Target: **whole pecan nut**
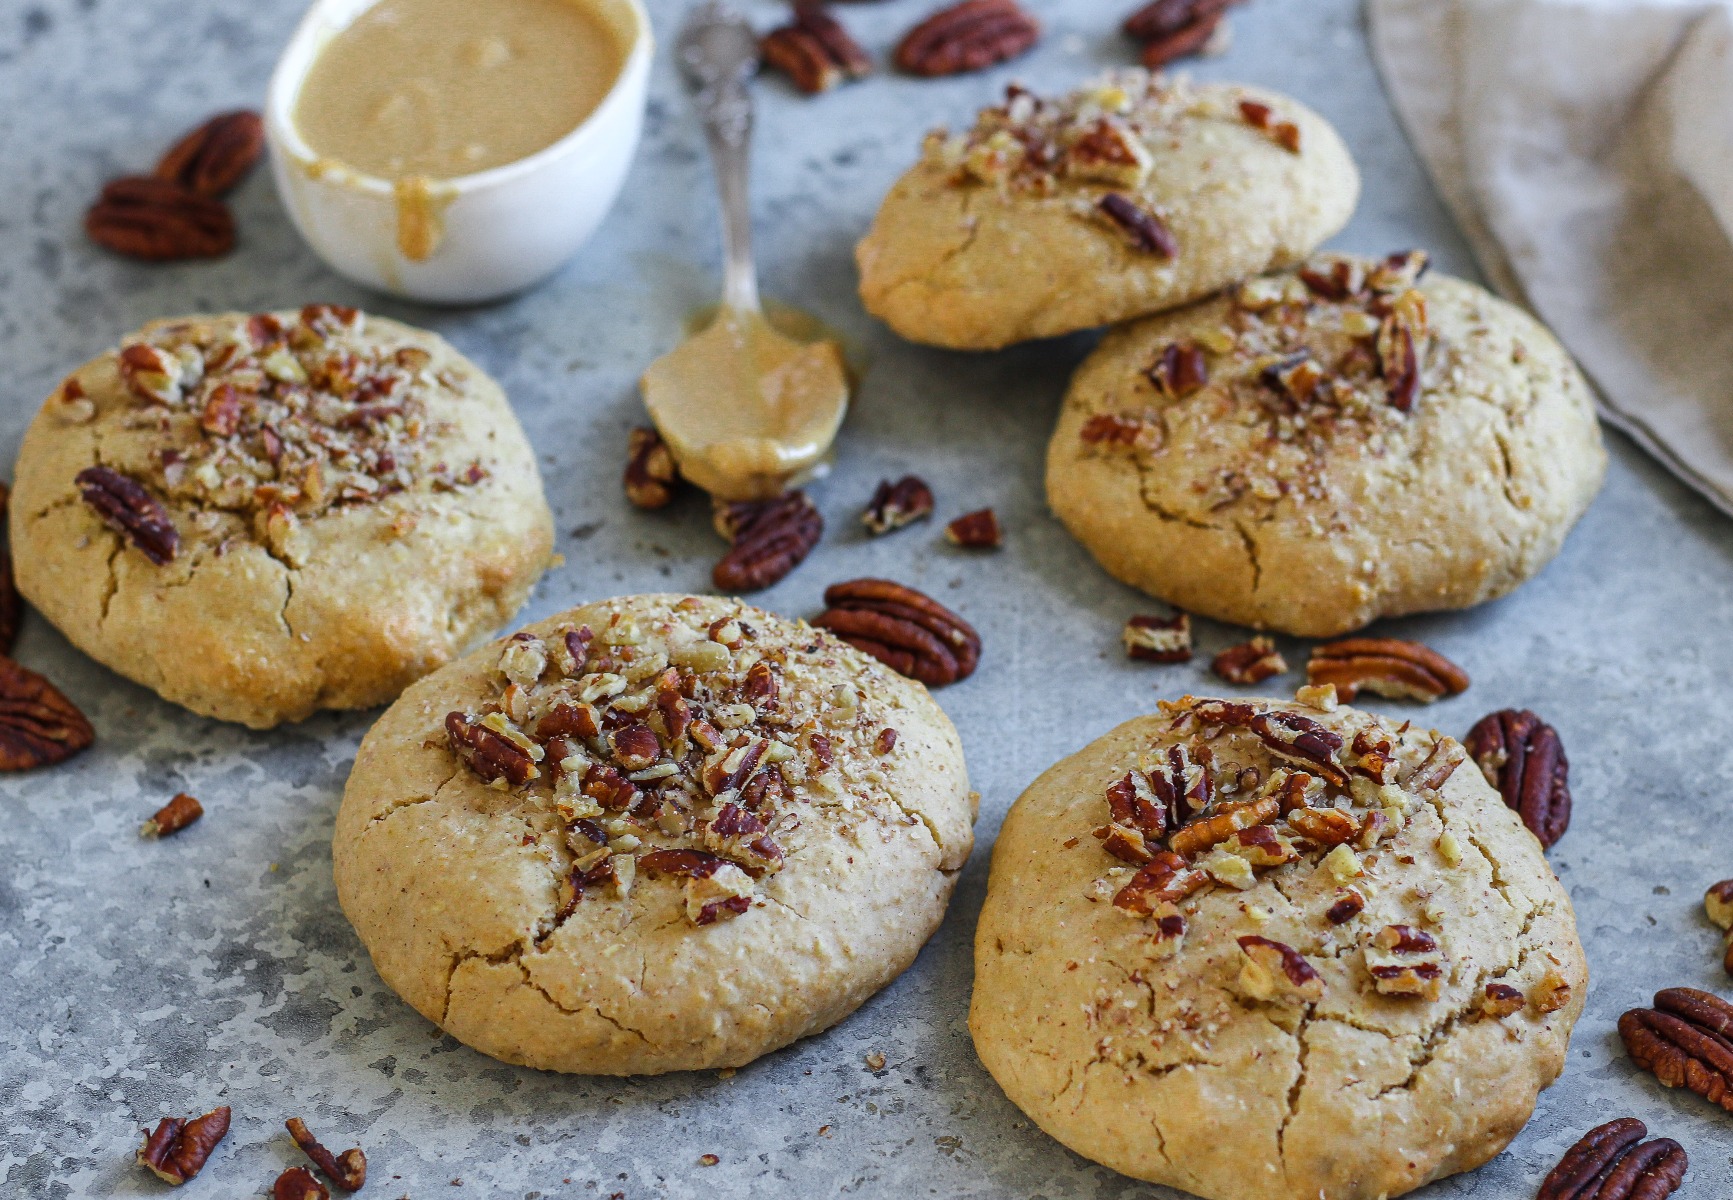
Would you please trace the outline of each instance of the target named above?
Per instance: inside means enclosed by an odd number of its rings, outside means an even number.
[[[1733,1113],[1733,1005],[1710,993],[1690,988],[1669,988],[1656,993],[1653,1008],[1632,1009],[1621,1016],[1618,1023],[1619,1034],[1633,1062],[1652,1073],[1667,1088],[1683,1086],[1712,1103]]]
[[[1362,690],[1388,697],[1428,703],[1465,691],[1470,684],[1469,676],[1453,663],[1421,643],[1387,638],[1352,638],[1315,647],[1307,668],[1308,680],[1313,686],[1332,684],[1343,702],[1352,702]]]
[[[165,1116],[147,1136],[136,1156],[136,1161],[170,1186],[180,1186],[200,1173],[215,1147],[225,1137],[230,1125],[231,1109],[227,1106],[219,1106],[207,1114],[185,1121]]]
[[[713,579],[717,587],[731,594],[765,589],[784,578],[807,557],[823,536],[823,517],[804,492],[796,490],[772,500],[731,503],[719,506],[716,516],[717,528],[733,542],[730,551],[714,566]]]
[[[1569,763],[1556,731],[1531,711],[1506,709],[1488,715],[1475,724],[1464,741],[1464,748],[1480,767],[1485,776],[1545,848],[1553,845],[1568,829],[1573,805],[1568,783]]]
[[[1227,8],[1239,0],[1155,0],[1127,17],[1122,27],[1127,34],[1143,43],[1142,62],[1147,69],[1158,70],[1178,59],[1207,51],[1223,20]]]
[[[1141,615],[1130,617],[1122,631],[1122,640],[1128,657],[1136,660],[1170,664],[1182,663],[1190,660],[1193,653],[1191,621],[1188,613],[1180,612],[1169,618]]]
[[[674,499],[680,482],[678,469],[671,452],[658,432],[652,427],[634,427],[629,433],[628,460],[623,477],[623,487],[629,502],[642,509],[652,510],[664,507]]]
[[[1289,667],[1271,638],[1256,635],[1247,642],[1226,648],[1214,657],[1211,665],[1213,672],[1228,682],[1238,685],[1255,685],[1267,679],[1287,672]]]
[[[1120,230],[1135,249],[1166,259],[1173,259],[1179,252],[1178,240],[1160,216],[1143,208],[1127,196],[1116,192],[1109,192],[1098,201],[1097,208],[1109,222]]]
[[[909,31],[897,45],[894,57],[900,69],[916,75],[932,77],[975,71],[1016,57],[1031,49],[1040,37],[1040,25],[1013,0],[968,0],[936,12]]]
[[[177,184],[147,175],[118,178],[105,186],[97,202],[87,211],[84,228],[94,242],[116,253],[145,260],[162,261],[221,256],[234,248],[235,226],[229,210],[222,202],[199,194]]]
[[[836,633],[841,639],[905,675],[932,686],[942,686],[969,677],[978,663],[981,650],[980,636],[963,618],[924,594],[894,582],[869,578],[843,582],[827,588],[824,598],[828,607],[812,624]]]
[[[152,562],[160,566],[173,560],[180,546],[178,533],[164,506],[133,478],[106,466],[93,466],[80,471],[74,478],[83,499],[104,523],[119,533]]]
[[[872,536],[880,536],[928,517],[934,509],[935,503],[933,494],[929,486],[917,476],[909,475],[895,482],[888,480],[881,481],[862,516],[862,522]]]
[[[58,763],[86,749],[94,740],[94,730],[80,711],[46,679],[11,660],[0,657],[0,771],[18,771]]]
[[[202,817],[204,812],[202,805],[196,798],[186,793],[178,793],[141,826],[140,835],[146,838],[158,838],[172,835],[184,829]]]
[[[760,52],[768,64],[783,71],[801,92],[813,94],[828,90],[846,79],[859,79],[872,72],[871,60],[855,39],[826,10],[823,5],[812,0],[800,0],[795,5],[793,23],[772,31],[761,40]]]
[[[328,1177],[345,1191],[357,1192],[366,1182],[367,1164],[365,1153],[358,1148],[351,1148],[339,1156],[334,1155],[316,1139],[301,1118],[296,1117],[286,1120],[286,1128],[295,1142],[315,1165]]]
[[[1679,1188],[1689,1163],[1685,1153],[1675,1141],[1663,1138],[1644,1142],[1648,1129],[1639,1119],[1627,1117],[1613,1120],[1588,1131],[1564,1156],[1543,1182],[1535,1200],[1661,1200]]]
[[[216,115],[188,133],[166,153],[155,169],[155,177],[177,184],[201,196],[213,198],[223,195],[239,184],[258,162],[264,147],[264,128],[260,115],[247,109]]]

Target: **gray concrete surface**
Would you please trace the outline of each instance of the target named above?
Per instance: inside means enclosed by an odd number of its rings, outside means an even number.
[[[1146,603],[1107,579],[1044,511],[1039,486],[1043,447],[1068,372],[1090,344],[1082,337],[973,358],[903,345],[865,317],[853,296],[852,242],[929,125],[961,121],[1011,78],[1057,87],[1132,56],[1114,30],[1129,0],[1032,0],[1051,28],[1039,51],[1011,68],[935,83],[886,76],[813,101],[766,81],[756,182],[766,292],[809,308],[846,334],[869,367],[835,475],[815,489],[832,534],[805,567],[761,600],[782,613],[812,615],[828,580],[883,573],[931,590],[980,625],[988,649],[980,673],[940,697],[962,730],[982,804],[978,846],[946,923],[913,970],[842,1025],[738,1072],[623,1081],[559,1077],[500,1065],[443,1036],[384,989],[334,903],[328,837],[347,768],[373,713],[332,716],[264,735],[193,718],[95,666],[32,617],[16,655],[56,679],[96,722],[99,746],[62,769],[0,781],[0,1196],[28,1198],[155,1195],[163,1190],[130,1162],[140,1124],[230,1103],[234,1132],[185,1196],[258,1196],[296,1156],[280,1121],[301,1113],[337,1148],[360,1143],[372,1157],[374,1197],[832,1196],[1121,1197],[1159,1194],[1071,1154],[1024,1121],[976,1062],[965,1028],[971,938],[996,825],[1021,788],[1049,763],[1158,699],[1211,686],[1201,667],[1135,667],[1116,648],[1120,622]],[[83,241],[79,214],[104,177],[148,166],[175,133],[220,107],[254,103],[300,5],[282,0],[6,0],[0,21],[0,460],[9,460],[28,417],[65,370],[149,318],[193,310],[347,301],[438,328],[505,383],[542,455],[567,562],[541,585],[524,617],[635,589],[704,589],[719,546],[697,501],[651,517],[627,509],[616,482],[626,427],[640,418],[634,378],[718,285],[716,235],[701,141],[665,56],[658,65],[646,142],[623,201],[582,256],[548,285],[511,303],[468,311],[416,309],[357,292],[327,273],[293,235],[262,173],[238,195],[242,249],[219,264],[149,267],[118,261]],[[1733,528],[1616,437],[1610,483],[1557,562],[1514,597],[1470,613],[1394,623],[1390,632],[1424,637],[1473,672],[1473,690],[1426,716],[1458,735],[1488,708],[1531,705],[1558,724],[1572,756],[1578,817],[1552,859],[1575,900],[1595,979],[1566,1073],[1508,1152],[1479,1172],[1434,1186],[1425,1196],[1522,1197],[1587,1125],[1632,1112],[1687,1145],[1694,1163],[1685,1198],[1733,1193],[1728,1116],[1633,1071],[1614,1034],[1616,1015],[1667,983],[1727,988],[1699,898],[1705,884],[1733,873],[1727,702],[1733,677]],[[1469,270],[1466,256],[1394,122],[1368,59],[1355,0],[1256,0],[1238,11],[1236,47],[1196,73],[1253,80],[1298,94],[1337,122],[1360,159],[1368,185],[1360,214],[1338,244],[1370,252],[1426,244],[1446,269]],[[1010,529],[1005,550],[983,558],[948,549],[931,525],[868,543],[854,518],[878,478],[909,469],[933,481],[944,514],[994,504]],[[209,815],[183,836],[155,845],[135,835],[141,819],[181,788],[202,797]],[[930,7],[928,0],[895,0],[843,10],[875,51]],[[666,44],[682,5],[652,2]],[[1205,625],[1203,649],[1224,646],[1234,631]]]

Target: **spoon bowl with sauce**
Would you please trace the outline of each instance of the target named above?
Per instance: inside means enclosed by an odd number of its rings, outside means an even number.
[[[651,23],[637,0],[317,0],[284,50],[267,91],[266,130],[277,187],[292,220],[313,249],[337,272],[366,286],[425,302],[468,303],[494,299],[525,289],[558,269],[592,235],[619,193],[641,132],[652,50]]]
[[[722,501],[772,498],[823,467],[847,409],[849,386],[841,350],[830,340],[802,341],[779,330],[766,318],[760,302],[752,254],[748,180],[752,112],[748,80],[758,64],[757,39],[745,21],[722,4],[705,3],[693,11],[676,46],[680,65],[693,89],[715,168],[722,207],[725,259],[723,301],[710,324],[648,367],[641,384],[645,405],[685,477]]]

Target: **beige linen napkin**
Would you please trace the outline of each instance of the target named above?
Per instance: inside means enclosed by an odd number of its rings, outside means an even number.
[[[1733,516],[1733,0],[1367,0],[1373,49],[1397,110],[1495,289],[1526,302],[1557,332],[1599,387],[1604,419],[1624,430],[1691,486]]]

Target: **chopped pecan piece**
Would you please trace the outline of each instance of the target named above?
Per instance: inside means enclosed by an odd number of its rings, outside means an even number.
[[[1544,848],[1550,848],[1568,830],[1572,803],[1568,782],[1569,763],[1556,731],[1529,710],[1504,710],[1492,713],[1478,721],[1464,740],[1464,749]]]
[[[1331,784],[1343,787],[1348,781],[1348,776],[1336,759],[1335,754],[1343,748],[1342,738],[1311,719],[1292,713],[1278,710],[1257,713],[1249,722],[1252,732],[1276,755],[1299,762]]]
[[[541,776],[527,739],[513,739],[503,730],[490,724],[487,717],[477,721],[459,710],[448,714],[444,723],[451,750],[485,781],[492,783],[498,781],[514,786],[520,786]]]
[[[316,1166],[328,1177],[346,1191],[357,1192],[366,1182],[367,1166],[365,1154],[358,1148],[352,1148],[336,1157],[314,1137],[302,1119],[295,1117],[286,1120],[286,1128],[296,1143]]]
[[[1288,672],[1288,665],[1271,638],[1264,636],[1255,636],[1246,642],[1226,648],[1215,656],[1211,663],[1212,671],[1228,682],[1241,686],[1255,685],[1267,679]]]
[[[1106,789],[1110,823],[1096,832],[1107,852],[1125,861],[1140,864],[1151,861],[1158,851],[1160,839],[1166,834],[1169,823],[1170,808],[1151,786],[1149,778],[1140,772],[1130,772]]]
[[[649,510],[662,508],[674,500],[681,479],[671,452],[658,432],[653,427],[634,427],[629,433],[628,460],[623,477],[623,485],[628,501],[638,508]]]
[[[1151,935],[1150,954],[1157,959],[1171,958],[1179,953],[1187,928],[1187,923],[1182,913],[1173,904],[1162,904],[1150,915]]]
[[[978,633],[958,615],[914,589],[885,580],[861,579],[831,585],[825,592],[826,610],[812,622],[901,673],[931,686],[942,686],[970,676],[979,661],[981,642]]]
[[[1570,1002],[1573,992],[1572,987],[1556,969],[1549,969],[1531,991],[1529,999],[1532,1007],[1540,1014],[1548,1014],[1562,1009]]]
[[[989,507],[959,516],[946,526],[945,535],[948,541],[960,547],[972,549],[994,549],[1002,545],[1002,531],[995,512]]]
[[[1437,941],[1431,934],[1408,925],[1392,924],[1383,927],[1367,941],[1363,949],[1366,966],[1376,990],[1382,994],[1436,1000],[1440,994],[1445,974],[1445,959]]]
[[[186,793],[178,793],[141,826],[140,835],[146,838],[159,838],[177,833],[202,817],[204,810],[196,798]]]
[[[1284,357],[1266,367],[1260,374],[1260,382],[1296,410],[1310,404],[1325,381],[1325,372],[1308,350],[1301,350]]]
[[[871,60],[857,42],[823,6],[813,0],[798,0],[794,7],[794,18],[791,24],[774,30],[762,39],[760,49],[765,62],[787,74],[799,90],[810,95],[828,90],[847,79],[863,78],[872,72]]]
[[[1332,684],[1343,702],[1352,702],[1362,690],[1388,697],[1428,703],[1466,691],[1471,680],[1460,668],[1422,643],[1384,638],[1352,638],[1315,647],[1307,668],[1308,680],[1312,685]]]
[[[1140,136],[1117,120],[1102,118],[1089,127],[1069,145],[1064,154],[1062,169],[1067,178],[1108,183],[1120,187],[1137,188],[1145,182],[1153,166],[1152,156]]]
[[[1268,105],[1245,99],[1239,106],[1242,117],[1253,127],[1265,132],[1283,148],[1294,154],[1300,153],[1301,137],[1299,128],[1295,123],[1274,120],[1273,111]]]
[[[1127,196],[1116,192],[1109,192],[1098,201],[1097,208],[1110,222],[1124,233],[1133,247],[1140,251],[1168,259],[1176,257],[1179,251],[1178,241],[1172,231],[1158,215],[1142,208]]]
[[[82,470],[74,477],[83,499],[103,522],[121,535],[156,565],[164,565],[174,559],[178,550],[179,536],[171,519],[162,504],[134,479],[107,466],[93,466]]]
[[[1340,303],[1360,294],[1365,288],[1365,274],[1360,260],[1353,258],[1336,258],[1315,261],[1301,268],[1298,273],[1301,280],[1313,294],[1325,300]],[[1251,113],[1256,112],[1261,122],[1267,123],[1269,111],[1266,106],[1246,101],[1241,103],[1241,110],[1251,121]]]
[[[1357,840],[1361,832],[1361,823],[1349,814],[1333,808],[1301,807],[1287,813],[1285,822],[1297,835],[1320,846],[1329,847],[1348,844]]]
[[[174,183],[149,176],[131,176],[117,179],[105,185],[97,202],[86,212],[85,229],[92,241],[116,253],[152,262],[222,256],[234,248],[235,228],[229,209],[220,201],[206,197]]]
[[[1148,376],[1158,391],[1172,399],[1182,399],[1195,393],[1207,385],[1209,376],[1207,358],[1202,348],[1195,343],[1188,340],[1171,343],[1164,348],[1148,372]]]
[[[1180,611],[1170,618],[1139,615],[1130,618],[1122,631],[1122,640],[1127,654],[1131,659],[1168,664],[1188,662],[1192,656],[1193,648],[1190,616]]]
[[[739,915],[749,908],[754,889],[751,877],[739,867],[716,855],[704,851],[665,849],[644,854],[639,860],[644,869],[653,873],[686,878],[686,910],[688,918],[694,925],[704,926]]]
[[[1342,925],[1358,916],[1366,907],[1366,896],[1356,888],[1343,888],[1338,891],[1337,896],[1325,913],[1326,920],[1333,925]]]
[[[1510,985],[1496,982],[1485,984],[1478,1006],[1482,1014],[1493,1019],[1502,1019],[1522,1010],[1528,1001],[1520,990]]]
[[[746,592],[764,589],[784,578],[807,557],[823,536],[824,523],[821,515],[804,492],[796,490],[770,501],[731,503],[718,508],[717,527],[733,542],[730,550],[715,566],[712,577],[717,587],[728,592]]]
[[[1411,412],[1419,398],[1422,384],[1421,346],[1426,330],[1425,302],[1420,292],[1411,290],[1402,295],[1382,321],[1374,344],[1379,372],[1386,386],[1388,403],[1403,414]]]
[[[1267,1002],[1314,1003],[1322,999],[1324,990],[1323,979],[1302,954],[1287,944],[1254,935],[1237,938],[1243,956],[1238,981],[1240,990],[1250,998]]]
[[[1261,797],[1257,799],[1221,805],[1213,813],[1178,830],[1168,839],[1171,850],[1187,858],[1192,858],[1227,839],[1237,832],[1274,820],[1279,814],[1279,804],[1273,797]]]
[[[1112,904],[1129,915],[1144,917],[1156,915],[1161,905],[1173,904],[1208,884],[1210,879],[1205,873],[1190,866],[1178,855],[1168,851],[1158,851],[1150,862],[1146,864],[1115,894]]]
[[[1644,1142],[1648,1128],[1636,1118],[1620,1118],[1592,1129],[1573,1145],[1543,1182],[1535,1200],[1662,1200],[1680,1187],[1689,1162],[1683,1148],[1671,1139],[1662,1138]]]
[[[1723,964],[1726,971],[1733,976],[1733,878],[1715,883],[1706,892],[1704,902],[1706,914],[1712,922],[1725,931]]]
[[[274,1182],[272,1189],[272,1200],[330,1200],[330,1192],[313,1174],[309,1169],[303,1166],[297,1166],[284,1170]]]
[[[870,535],[880,536],[928,517],[934,510],[934,496],[928,485],[917,476],[908,475],[894,483],[888,480],[881,481],[861,518]]]
[[[28,770],[37,767],[56,764],[86,749],[94,741],[94,730],[80,711],[45,678],[7,658],[0,657],[0,772]]]
[[[1108,445],[1131,448],[1137,447],[1154,448],[1161,440],[1160,426],[1147,419],[1112,413],[1099,413],[1088,417],[1080,431],[1080,439],[1090,445]]]
[[[207,1114],[184,1121],[170,1117],[163,1118],[149,1134],[135,1157],[139,1165],[146,1167],[162,1181],[173,1186],[180,1186],[199,1174],[217,1145],[228,1133],[231,1113],[229,1106],[219,1106]]]
[[[977,70],[1017,57],[1032,48],[1040,36],[1040,25],[1013,0],[967,0],[937,12],[910,30],[896,46],[895,61],[902,70],[921,76],[941,76]]]
[[[241,110],[217,115],[188,133],[167,152],[155,169],[155,177],[179,185],[201,196],[213,198],[223,195],[239,184],[259,161],[264,147],[264,122],[256,112]]]

